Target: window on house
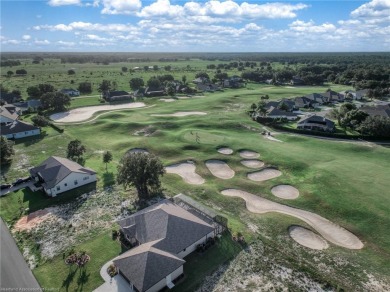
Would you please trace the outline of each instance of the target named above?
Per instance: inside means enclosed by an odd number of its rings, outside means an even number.
[[[25,132],[25,134],[28,134],[28,132]]]
[[[74,182],[74,185],[77,185],[78,183],[78,181],[76,179]]]
[[[89,176],[87,176],[82,179],[84,180],[88,180],[89,178]]]
[[[58,192],[60,190],[60,186],[57,186],[56,190],[57,189]]]
[[[64,187],[67,187],[67,183],[66,184],[65,182]]]

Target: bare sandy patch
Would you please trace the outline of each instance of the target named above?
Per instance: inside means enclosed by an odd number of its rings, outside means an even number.
[[[257,158],[261,155],[260,154],[254,151],[247,150],[243,150],[239,152],[239,154],[242,158],[246,158],[250,159],[253,158]]]
[[[272,194],[276,196],[277,197],[284,199],[296,199],[299,195],[299,190],[294,187],[290,185],[277,185],[271,189]]]
[[[219,160],[207,160],[205,163],[210,172],[215,176],[222,179],[229,179],[233,177],[234,177],[235,173],[229,166],[228,164],[223,161]]]
[[[56,122],[63,123],[67,123],[78,122],[87,120],[92,117],[94,113],[101,111],[108,111],[122,109],[128,109],[145,107],[145,104],[141,102],[136,102],[132,103],[115,105],[109,105],[93,106],[77,108],[66,112],[62,112],[51,115],[50,119]]]
[[[222,154],[226,155],[230,155],[233,154],[233,150],[231,148],[225,147],[221,147],[223,148],[219,148],[217,151]]]
[[[207,113],[203,112],[191,111],[193,112],[177,112],[170,114],[152,114],[152,116],[163,117],[183,117],[193,115],[207,115]]]
[[[187,162],[183,163],[180,163],[172,165],[165,167],[167,173],[172,173],[181,176],[186,183],[191,184],[199,185],[204,183],[205,182],[204,178],[203,178],[195,172],[196,168],[195,164],[191,162]]]
[[[361,249],[364,245],[355,235],[345,229],[330,221],[314,213],[302,210],[277,203],[238,189],[228,189],[221,192],[223,195],[233,197],[239,197],[245,200],[247,209],[251,212],[261,214],[269,212],[277,212],[288,215],[293,216],[302,220],[311,226],[327,240],[337,245],[350,249]]]
[[[308,229],[300,226],[290,226],[288,230],[289,234],[293,240],[297,242],[298,244],[302,245],[311,249],[320,250],[327,249],[329,246],[327,242],[320,236]]]
[[[172,102],[176,101],[176,99],[170,98],[163,98],[159,99],[160,101],[167,102]]]
[[[178,99],[185,99],[198,98],[202,98],[206,96],[177,96]]]
[[[22,217],[18,220],[14,226],[14,229],[18,231],[28,231],[37,226],[42,222],[48,219],[52,213],[50,213],[54,210],[51,208],[47,208],[45,209],[39,210]]]
[[[249,168],[259,168],[263,166],[264,166],[264,162],[260,160],[254,159],[244,159],[246,160],[241,160],[241,163],[245,166]]]
[[[283,174],[278,170],[273,168],[266,168],[259,171],[254,172],[250,173],[247,175],[248,179],[252,180],[253,181],[263,181],[273,179]]]
[[[280,140],[275,138],[274,137],[269,135],[265,135],[266,138],[272,141],[279,142],[284,142]]]

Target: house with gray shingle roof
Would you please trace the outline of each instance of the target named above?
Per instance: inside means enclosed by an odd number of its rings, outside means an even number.
[[[324,117],[316,115],[312,115],[305,118],[304,118],[298,122],[297,127],[298,129],[311,130],[318,131],[333,132],[335,129],[335,123],[332,121]]]
[[[40,128],[27,123],[21,121],[15,120],[14,122],[10,123],[1,123],[0,134],[8,139],[19,139],[32,136],[36,136],[40,135]]]
[[[7,104],[0,107],[0,123],[2,124],[7,123],[11,123],[19,119],[19,117],[21,113],[20,108],[19,108],[12,104]]]
[[[206,242],[208,238],[212,238],[216,235],[216,231],[215,227],[206,222],[199,217],[177,205],[169,200],[164,200],[158,203],[140,211],[118,222],[126,238],[133,244],[138,245],[112,261],[118,269],[120,274],[130,285],[134,291],[158,291],[167,286],[170,288],[174,287],[172,281],[183,274],[184,257],[196,250],[197,246]]]
[[[51,156],[39,165],[30,169],[29,171],[31,176],[35,181],[40,183],[44,191],[50,196],[54,197],[60,193],[62,193],[96,181],[96,172],[89,168],[82,166],[75,162],[65,158],[55,156]]]

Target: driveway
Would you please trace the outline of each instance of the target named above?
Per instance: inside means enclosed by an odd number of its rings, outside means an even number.
[[[34,183],[34,181],[32,180],[27,182],[14,186],[9,187],[11,188],[0,190],[0,197],[3,196],[4,196],[15,191],[17,191],[24,188],[32,186]]]
[[[100,274],[103,279],[105,283],[101,285],[101,286],[94,290],[94,292],[125,292],[132,291],[130,286],[128,282],[122,278],[119,274],[112,278],[108,275],[107,270],[107,268],[113,263],[113,259],[104,265],[103,266],[100,271]]]
[[[24,259],[15,242],[6,225],[0,217],[0,251],[1,259],[0,282],[0,291],[41,291],[40,287]]]

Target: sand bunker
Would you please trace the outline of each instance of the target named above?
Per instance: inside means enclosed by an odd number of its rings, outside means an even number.
[[[235,189],[228,189],[221,192],[224,196],[239,197],[245,200],[247,209],[251,212],[261,214],[269,212],[277,212],[293,216],[302,220],[311,226],[327,240],[337,245],[350,249],[359,249],[363,248],[363,244],[354,234],[324,218],[314,213],[294,208],[265,199],[247,192]]]
[[[27,231],[35,227],[40,223],[44,221],[49,218],[52,213],[50,212],[54,209],[50,208],[46,208],[46,209],[39,210],[28,215],[22,217],[18,220],[14,226],[14,229],[18,231]]]
[[[222,154],[229,155],[230,155],[234,152],[233,151],[231,148],[225,147],[221,147],[223,148],[219,148],[217,151]]]
[[[301,245],[302,245],[311,249],[321,250],[325,249],[329,247],[328,243],[320,236],[310,230],[300,226],[290,226],[288,230],[289,234],[292,238],[295,241]]]
[[[277,197],[284,199],[296,199],[299,195],[299,190],[294,187],[290,185],[280,185],[273,187],[271,190],[272,194],[276,196]]]
[[[253,151],[247,150],[243,150],[239,152],[239,154],[242,158],[246,158],[250,159],[253,158],[257,158],[261,155],[258,153]]]
[[[225,161],[215,160],[207,160],[205,163],[210,172],[215,176],[222,179],[229,179],[233,177],[234,177],[235,173],[229,166],[229,165],[224,162]]]
[[[281,175],[282,174],[279,170],[272,168],[266,168],[259,171],[254,172],[250,173],[247,175],[248,179],[252,180],[253,181],[263,181],[275,178]]]
[[[77,108],[66,112],[57,113],[50,116],[53,121],[61,123],[65,123],[78,122],[87,120],[92,117],[93,114],[100,111],[108,111],[121,109],[125,109],[138,108],[145,107],[145,104],[141,102],[136,102],[132,103],[123,104],[115,105],[111,105],[93,106]]]
[[[184,162],[186,163],[181,163],[172,165],[165,167],[167,173],[171,173],[176,174],[182,177],[185,182],[191,184],[200,185],[198,184],[203,184],[205,181],[201,176],[196,173],[195,172],[196,167],[194,163],[188,162]]]
[[[241,160],[241,163],[245,166],[249,168],[259,168],[263,166],[264,166],[264,162],[256,159],[244,159],[246,160]]]
[[[191,112],[177,112],[170,114],[152,114],[152,116],[163,117],[181,117],[193,115],[205,115],[208,113],[202,112],[198,112],[195,111]]]

